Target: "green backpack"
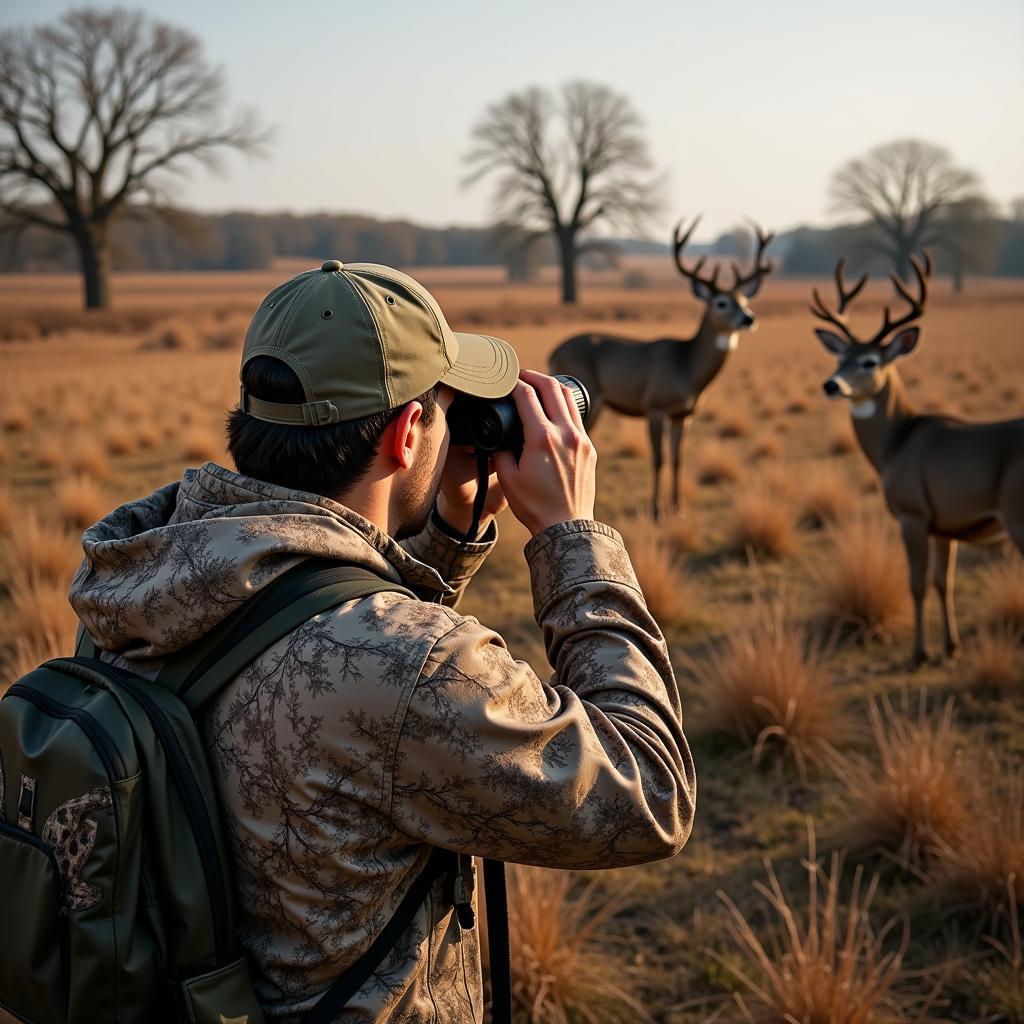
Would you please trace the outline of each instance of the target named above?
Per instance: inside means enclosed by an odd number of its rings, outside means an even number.
[[[311,558],[282,575],[197,644],[168,660],[155,683],[88,655],[51,660],[14,683],[0,702],[0,1007],[31,1024],[180,1021],[196,1024],[262,1024],[264,1019],[252,988],[247,963],[236,946],[230,854],[223,835],[216,791],[195,716],[260,653],[314,615],[349,600],[382,591],[410,592],[367,571]],[[362,959],[331,987],[305,1020],[329,1022],[380,964],[410,922],[432,882],[446,872],[460,878],[467,858],[436,849],[386,929]]]

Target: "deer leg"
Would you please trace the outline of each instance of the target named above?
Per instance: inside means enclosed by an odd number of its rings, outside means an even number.
[[[953,656],[960,646],[954,606],[954,590],[957,548],[956,541],[936,537],[933,541],[934,562],[933,567],[933,580],[942,605],[946,656]]]
[[[674,512],[679,512],[682,506],[680,495],[683,446],[687,422],[686,417],[673,417],[670,422],[670,443],[672,482],[672,508]]]
[[[926,525],[922,520],[908,518],[901,520],[901,527],[908,563],[910,587],[914,605],[914,637],[911,667],[916,669],[927,660],[925,635],[924,605],[927,589],[931,548],[930,539]]]
[[[648,424],[652,453],[653,481],[652,516],[655,521],[659,520],[660,510],[660,477],[663,459],[663,436],[664,416],[660,413],[653,413],[649,415]]]

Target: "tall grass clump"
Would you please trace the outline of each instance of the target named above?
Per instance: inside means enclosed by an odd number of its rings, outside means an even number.
[[[55,510],[62,523],[69,528],[83,529],[95,523],[109,511],[109,504],[99,486],[88,476],[81,475],[61,480],[56,486],[53,497]]]
[[[35,513],[27,513],[12,523],[9,533],[2,546],[2,561],[5,573],[12,580],[39,581],[68,584],[81,558],[74,539],[58,526],[43,522]]]
[[[955,831],[938,844],[932,882],[948,907],[988,911],[995,926],[1001,920],[1008,921],[1024,907],[1024,764],[1002,761],[994,755],[980,755],[973,765],[967,785],[967,796],[970,812]]]
[[[909,974],[902,965],[909,945],[910,931],[908,921],[890,918],[877,930],[871,920],[871,908],[878,886],[877,875],[865,884],[862,865],[856,868],[849,886],[842,889],[843,856],[836,850],[827,869],[817,860],[814,830],[808,825],[808,858],[802,862],[807,874],[806,910],[782,886],[771,862],[766,862],[767,884],[755,882],[755,888],[767,905],[767,925],[746,915],[728,895],[719,889],[718,896],[730,912],[729,930],[737,951],[731,956],[709,951],[739,983],[743,991],[734,993],[736,1012],[727,1020],[756,1024],[923,1024],[936,997],[911,995],[903,990]]]
[[[800,518],[801,522],[815,529],[837,524],[849,516],[855,505],[855,496],[846,475],[832,462],[820,462],[812,467],[804,485],[799,500]]]
[[[835,831],[835,844],[853,851],[872,851],[886,854],[905,866],[918,866],[932,857],[941,844],[952,842],[968,821],[966,773],[954,729],[952,699],[934,714],[924,693],[919,695],[915,708],[905,694],[897,708],[887,696],[868,703],[868,713],[875,749],[869,754],[838,754],[832,761],[843,792],[844,818]]]
[[[774,494],[765,482],[761,481],[739,493],[734,503],[728,542],[731,549],[766,558],[778,558],[790,553],[794,547],[796,538],[792,511],[786,502]]]
[[[851,630],[860,635],[872,635],[886,632],[906,615],[909,590],[906,577],[905,556],[888,523],[876,517],[854,517],[840,528],[832,527],[828,530],[829,550],[825,560],[816,573],[816,598],[823,625]]]
[[[1024,561],[1014,555],[991,566],[983,575],[983,598],[981,614],[984,620],[991,625],[1001,626],[1024,633]]]
[[[709,649],[704,675],[709,703],[709,724],[717,731],[731,736],[750,749],[756,763],[767,753],[792,760],[803,775],[808,762],[820,763],[847,734],[842,698],[827,663],[827,652],[806,626],[788,617],[783,596],[764,597],[757,595],[752,607],[726,635],[720,647]]]
[[[988,939],[996,953],[996,958],[977,969],[966,972],[968,989],[973,1003],[977,1004],[981,1020],[1014,1024],[1024,1021],[1024,935],[1021,925],[1019,904],[1011,904],[1010,937],[1008,942],[1004,943],[995,938]]]
[[[1007,625],[998,623],[982,626],[973,637],[968,652],[969,684],[973,690],[995,695],[1007,695],[1017,688],[1024,689],[1024,670],[1022,666],[1022,644],[1024,633]]]
[[[13,526],[12,502],[10,488],[4,484],[0,484],[0,537],[9,534]]]
[[[648,525],[644,530],[635,521],[623,527],[624,538],[636,576],[648,608],[661,627],[678,624],[694,614],[699,601],[697,586],[694,580],[687,572],[684,560],[678,549]]]
[[[607,929],[629,891],[610,897],[602,895],[597,878],[578,890],[571,873],[514,865],[509,870],[509,922],[514,1006],[530,1024],[603,1024],[614,1019],[649,1023],[651,1019],[634,997],[620,983],[624,965],[612,951],[617,942]]]
[[[86,474],[99,481],[108,481],[111,476],[111,467],[104,448],[93,438],[88,436],[79,438],[72,448],[70,455],[70,467],[77,473]]]
[[[720,445],[708,444],[705,449],[698,470],[698,479],[701,484],[712,485],[738,481],[744,472],[736,453]]]

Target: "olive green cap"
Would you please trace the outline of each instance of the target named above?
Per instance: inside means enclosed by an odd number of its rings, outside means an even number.
[[[434,298],[419,283],[399,271],[380,265],[326,260],[319,269],[304,272],[270,292],[256,310],[245,335],[241,367],[258,354],[280,359],[292,368],[302,383],[306,401],[300,404],[263,401],[241,391],[240,408],[260,420],[291,425],[323,425],[359,418],[399,407],[441,383],[468,394],[484,398],[501,398],[513,389],[520,370],[515,352],[505,341],[488,336],[453,332]]]

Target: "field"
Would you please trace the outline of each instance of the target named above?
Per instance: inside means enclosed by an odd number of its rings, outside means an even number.
[[[761,318],[708,392],[687,439],[686,511],[651,530],[645,513],[651,474],[645,425],[606,413],[594,432],[600,458],[598,516],[624,532],[651,607],[669,636],[698,769],[698,815],[692,838],[678,858],[646,867],[584,876],[514,875],[515,963],[523,1021],[779,1022],[1024,1021],[1021,905],[1024,899],[1024,567],[1008,546],[962,547],[956,588],[964,653],[909,673],[909,601],[902,550],[872,470],[853,442],[847,406],[826,401],[820,387],[835,363],[816,342],[806,307],[813,281],[769,280],[753,305]],[[92,318],[78,312],[79,286],[72,278],[7,276],[0,283],[0,582],[0,646],[4,684],[48,653],[67,650],[74,623],[62,595],[77,561],[76,535],[116,503],[141,495],[209,458],[224,462],[222,418],[237,396],[237,356],[249,309],[294,267],[268,273],[135,275],[117,280],[117,311]],[[644,264],[643,287],[623,287],[622,273],[584,276],[581,306],[561,309],[550,284],[505,286],[486,270],[422,272],[455,328],[498,334],[514,344],[524,365],[544,369],[548,352],[564,337],[591,328],[650,338],[693,333],[699,307],[663,267]],[[1024,283],[970,280],[961,296],[938,283],[917,352],[902,365],[915,404],[984,420],[1024,415]],[[521,552],[526,532],[510,519],[461,609],[500,629],[515,654],[546,672]],[[874,283],[859,305],[862,317],[879,316],[888,292]],[[938,606],[930,597],[930,646],[939,651]]]

